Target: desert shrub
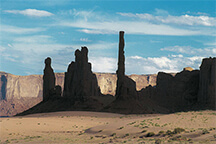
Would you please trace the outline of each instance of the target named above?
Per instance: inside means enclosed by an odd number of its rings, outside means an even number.
[[[166,135],[172,135],[173,134],[172,131],[168,130],[166,131]]]
[[[202,132],[202,134],[208,134],[210,132],[206,129],[203,129]]]
[[[129,133],[128,133],[124,136],[129,136]]]
[[[162,140],[161,142],[161,139],[157,139],[155,142],[155,144],[161,144]]]
[[[123,129],[125,127],[121,127],[118,129]]]
[[[182,128],[175,128],[173,132],[173,134],[182,133],[180,132],[186,131]]]
[[[148,130],[144,130],[140,133],[144,133]]]
[[[146,137],[151,137],[155,135],[155,133],[154,132],[150,132],[146,134]]]
[[[116,134],[117,133],[113,133],[112,135],[111,133],[111,136],[115,136]]]
[[[213,136],[216,140],[216,134],[215,134]]]
[[[162,131],[159,131],[159,134],[164,134],[166,132]]]

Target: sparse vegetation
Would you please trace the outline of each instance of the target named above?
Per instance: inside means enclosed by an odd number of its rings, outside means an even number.
[[[155,135],[155,133],[154,132],[150,132],[146,134],[146,137],[151,137]]]
[[[147,130],[144,130],[140,133],[144,133],[148,131]]]
[[[118,129],[123,129],[124,127],[123,126]]]
[[[136,123],[135,121],[130,123],[127,125],[132,125]]]
[[[182,132],[184,131],[186,131],[182,128],[177,127],[179,128],[175,128],[173,132],[173,134],[177,134]]]
[[[116,136],[116,133],[112,133],[111,136]]]
[[[126,134],[125,135],[125,136],[129,136],[129,133],[128,133]]]
[[[210,132],[206,129],[203,129],[202,132],[202,134],[208,134]]]
[[[159,134],[164,134],[166,132],[162,131],[159,131]]]
[[[155,142],[155,144],[161,144],[162,140],[161,142],[161,139],[157,139]]]

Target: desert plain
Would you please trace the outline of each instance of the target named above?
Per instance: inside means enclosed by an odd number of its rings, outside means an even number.
[[[46,113],[42,113],[23,116],[8,117],[0,118],[0,137],[1,143],[102,143],[174,143],[209,143],[211,144],[216,143],[216,112],[211,110],[207,110],[201,111],[180,112],[169,114],[133,114],[127,115],[110,113],[98,112],[76,111],[70,111]]]

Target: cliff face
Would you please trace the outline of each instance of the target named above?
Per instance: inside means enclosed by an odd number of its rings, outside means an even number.
[[[37,75],[21,76],[13,75],[8,73],[0,72],[0,107],[1,111],[0,112],[0,116],[9,116],[14,115],[30,108],[40,102],[42,99],[43,89],[42,91],[43,85],[43,76],[41,75]],[[106,73],[95,73],[96,76],[98,81],[98,84],[101,90],[101,93],[107,95],[105,94],[115,95],[117,77],[116,74]],[[129,77],[135,81],[137,85],[137,90],[144,88],[149,85],[155,86],[156,84],[156,79],[157,75],[130,75]],[[56,85],[60,85],[64,90],[64,73],[55,73],[56,81]]]
[[[216,107],[216,58],[204,58],[200,67],[200,78],[199,89],[199,93],[198,100],[200,104],[206,105],[209,107],[207,108],[214,109],[215,111]]]

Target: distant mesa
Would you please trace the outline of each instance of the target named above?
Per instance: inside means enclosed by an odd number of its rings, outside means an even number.
[[[176,74],[170,74],[162,72],[159,72],[157,76],[156,86],[149,86],[138,91],[136,88],[136,82],[132,79],[125,75],[125,61],[124,48],[125,44],[124,35],[124,31],[119,31],[119,38],[118,67],[116,73],[117,77],[116,90],[114,96],[102,94],[98,83],[96,75],[92,73],[91,63],[88,62],[88,47],[82,47],[80,51],[78,48],[75,52],[75,61],[72,61],[69,65],[64,79],[63,94],[61,86],[55,86],[55,75],[51,66],[51,58],[48,57],[45,61],[45,66],[43,80],[43,101],[34,107],[20,114],[21,115],[32,113],[65,110],[80,110],[103,111],[121,113],[167,113],[179,111],[197,110],[204,109],[211,109],[216,110],[216,58],[207,58],[203,59],[200,70],[194,70],[190,67],[186,67],[180,72]]]

